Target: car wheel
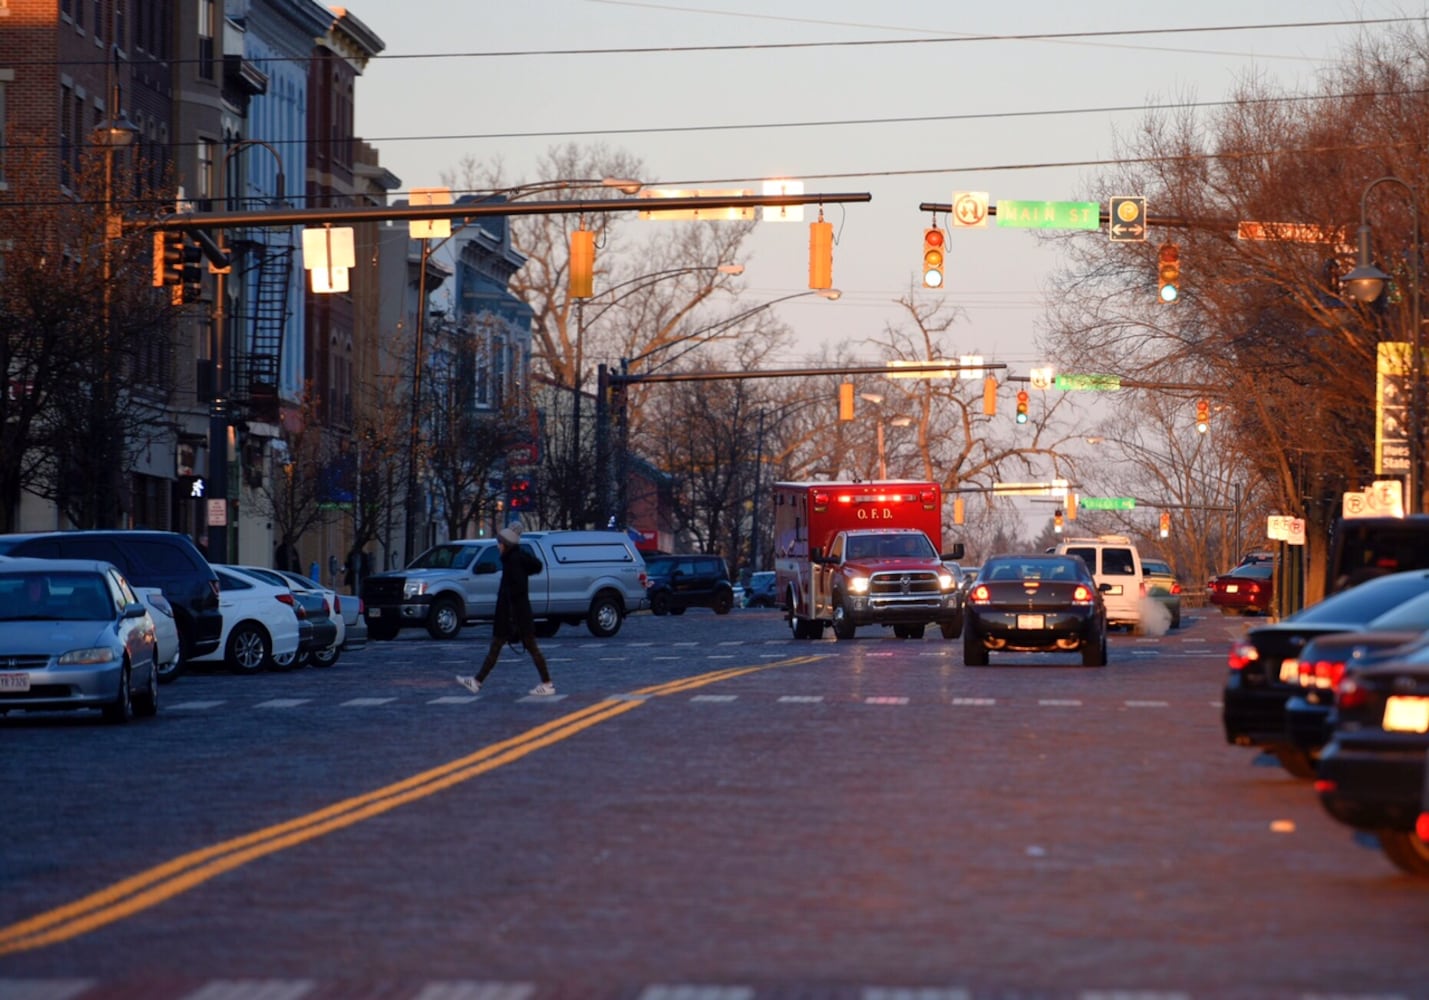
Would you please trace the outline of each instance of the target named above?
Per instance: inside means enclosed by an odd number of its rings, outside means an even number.
[[[678,616],[684,614],[687,608],[683,606],[674,606],[672,605],[670,609],[670,614],[673,616]]]
[[[959,621],[950,623],[946,622],[940,624],[940,630],[943,638],[949,640],[959,638],[962,632],[962,623],[960,619]]]
[[[1170,625],[1170,629],[1179,629],[1181,621],[1178,611],[1172,618]]]
[[[1271,752],[1283,769],[1292,776],[1298,779],[1314,779],[1317,775],[1315,759],[1308,753],[1293,747],[1282,747],[1274,747]]]
[[[671,607],[670,595],[666,592],[662,591],[653,596],[651,602],[651,610],[654,615],[659,616],[664,616],[670,613]]]
[[[119,689],[114,701],[102,708],[102,715],[106,722],[116,724],[124,724],[129,722],[133,717],[134,712],[131,689],[131,667],[126,661],[122,666],[120,676]]]
[[[225,653],[225,660],[231,671],[242,674],[253,674],[272,666],[271,648],[266,632],[256,623],[245,621],[237,624],[231,629]]]
[[[717,596],[713,608],[714,612],[719,615],[729,614],[733,607],[733,598],[732,593],[724,592]]]
[[[427,626],[429,634],[433,639],[448,640],[456,638],[464,625],[462,608],[456,600],[447,597],[438,599],[431,608]]]
[[[309,660],[315,667],[333,667],[339,660],[341,649],[335,645],[323,650],[315,651],[309,654]]]
[[[549,638],[556,635],[560,626],[560,621],[553,619],[534,621],[533,630],[537,638]]]
[[[155,662],[151,667],[145,689],[132,697],[133,711],[136,716],[148,718],[154,717],[158,710],[158,702],[159,666]]]
[[[618,599],[608,593],[600,593],[594,598],[586,620],[587,628],[592,635],[601,638],[607,638],[615,635],[619,630],[623,621],[623,611]]]
[[[163,684],[172,683],[183,673],[186,662],[190,659],[191,653],[190,644],[180,631],[179,649],[174,658],[168,664],[160,664],[158,670],[158,682]]]
[[[1405,831],[1393,830],[1380,830],[1377,834],[1383,852],[1396,867],[1405,872],[1420,877],[1429,877],[1429,845],[1412,830]]]
[[[971,634],[964,634],[964,666],[987,666],[989,662],[988,650],[976,636]]]
[[[848,614],[841,597],[836,596],[835,600],[833,618],[833,627],[836,638],[840,640],[852,640],[855,636],[856,628]]]
[[[296,651],[286,653],[274,653],[271,657],[271,666],[273,670],[286,672],[297,669],[305,662],[304,656]]]
[[[1081,648],[1081,659],[1084,666],[1104,667],[1107,663],[1107,650],[1105,633],[1101,632],[1092,642],[1084,642]]]
[[[920,640],[924,638],[926,626],[923,624],[910,625],[905,627],[905,638],[916,640]]]
[[[396,638],[399,631],[398,626],[388,623],[374,623],[369,620],[369,638],[378,641],[388,641]]]

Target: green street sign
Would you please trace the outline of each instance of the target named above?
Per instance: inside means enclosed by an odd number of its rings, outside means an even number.
[[[1076,229],[1095,230],[1100,228],[1100,202],[1019,201],[999,200],[996,204],[996,218],[998,227],[1049,229]]]
[[[1130,497],[1083,497],[1078,500],[1079,507],[1085,510],[1133,510],[1136,505],[1135,499]]]
[[[1062,390],[1079,390],[1112,391],[1121,389],[1120,376],[1100,374],[1059,374],[1054,377],[1054,388]]]

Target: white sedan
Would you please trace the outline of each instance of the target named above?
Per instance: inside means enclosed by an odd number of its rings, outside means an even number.
[[[220,584],[220,608],[223,618],[222,634],[217,651],[195,658],[195,662],[224,662],[235,673],[252,673],[272,667],[273,656],[296,653],[299,643],[299,626],[290,588],[258,579],[234,567],[220,564],[213,567]]]

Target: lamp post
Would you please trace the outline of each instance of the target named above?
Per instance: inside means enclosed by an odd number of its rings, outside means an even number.
[[[886,397],[876,393],[859,393],[861,398],[880,407],[876,430],[876,439],[880,481],[888,478],[887,473],[885,440],[885,423],[898,427],[906,427],[911,425],[913,418],[906,416],[897,416],[885,419],[882,407]]]
[[[1409,467],[1406,477],[1407,513],[1416,514],[1422,512],[1422,379],[1423,373],[1421,303],[1421,228],[1416,189],[1398,177],[1386,176],[1371,182],[1362,193],[1357,266],[1341,280],[1353,298],[1366,304],[1374,302],[1382,293],[1390,276],[1372,264],[1371,231],[1367,215],[1368,198],[1375,187],[1385,183],[1399,184],[1408,195],[1413,219],[1412,261],[1410,270],[1411,321],[1410,352]]]
[[[118,47],[115,43],[117,5],[110,4],[109,44],[111,57],[107,62],[106,83],[109,117],[94,127],[91,136],[94,143],[104,148],[105,162],[103,189],[104,234],[101,257],[101,320],[103,367],[96,419],[106,436],[118,439],[122,431],[111,409],[114,396],[109,354],[113,346],[113,290],[113,243],[122,236],[122,217],[114,212],[114,166],[116,150],[132,145],[139,131],[120,107],[120,95],[117,76]],[[115,481],[122,468],[123,440],[119,439],[116,448],[105,448],[112,471],[106,472],[96,484],[97,500],[94,516],[99,527],[112,527],[116,525],[115,508],[118,491]]]

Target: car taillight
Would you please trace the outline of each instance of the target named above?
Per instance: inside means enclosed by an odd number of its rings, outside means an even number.
[[[1228,665],[1231,670],[1242,670],[1247,666],[1259,660],[1258,650],[1250,643],[1242,641],[1237,641],[1231,647],[1228,654]]]
[[[1078,585],[1075,589],[1072,596],[1073,601],[1079,603],[1087,603],[1093,601],[1093,596],[1090,590],[1082,585]]]
[[[1322,659],[1312,662],[1301,660],[1297,662],[1299,682],[1301,686],[1325,689],[1333,689],[1338,685],[1344,673],[1345,665],[1343,660],[1338,661]]]
[[[341,613],[341,600],[340,595],[335,594],[333,600],[333,612],[335,615]]]
[[[1421,812],[1417,818],[1415,824],[1415,835],[1422,841],[1429,842],[1429,812]]]
[[[289,593],[275,595],[277,600],[290,606],[296,606],[296,603],[293,597],[290,593]]]
[[[219,581],[216,578],[210,581],[210,586],[216,599],[220,597],[221,586]]]
[[[979,584],[973,588],[969,595],[968,600],[975,603],[987,603],[990,599],[990,593],[985,585]]]
[[[1179,582],[1173,582],[1171,586],[1170,593],[1174,596],[1180,595],[1182,592],[1182,588]]]
[[[1336,701],[1339,707],[1344,710],[1354,709],[1364,705],[1369,701],[1370,692],[1356,681],[1352,675],[1344,675],[1336,688]]]

